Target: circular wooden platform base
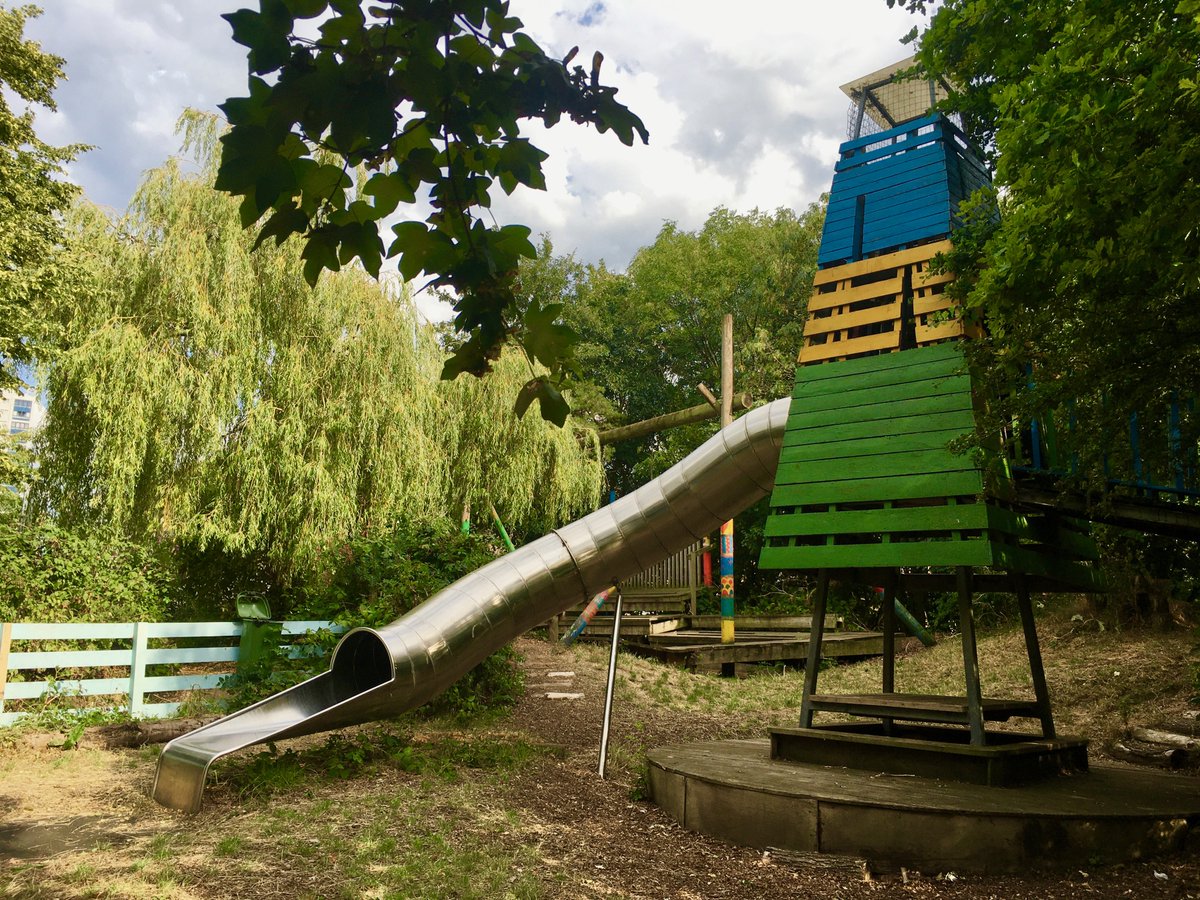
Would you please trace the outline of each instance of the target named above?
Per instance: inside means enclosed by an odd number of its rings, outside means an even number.
[[[686,828],[748,846],[857,856],[879,866],[905,866],[926,871],[1015,872],[1140,859],[1181,849],[1191,825],[1200,823],[1200,778],[1095,765],[1087,773],[1054,778],[1019,787],[992,787],[834,767],[771,760],[767,740],[738,740],[658,748],[648,753],[651,793],[656,803]]]

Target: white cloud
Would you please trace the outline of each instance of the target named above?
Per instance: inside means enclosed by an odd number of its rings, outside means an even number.
[[[603,79],[620,87],[619,97],[643,118],[651,133],[651,145],[626,148],[613,136],[564,122],[550,131],[531,125],[527,134],[552,156],[546,165],[547,192],[520,190],[512,198],[497,196],[494,213],[500,222],[519,221],[552,236],[557,250],[622,267],[637,248],[652,241],[664,219],[695,229],[717,204],[739,209],[805,206],[827,189],[844,127],[846,102],[837,86],[907,54],[897,40],[915,20],[879,0],[747,0],[735,5],[722,0],[513,0],[512,10],[549,53],[562,54],[577,44],[585,68],[595,48],[604,51]],[[245,93],[245,49],[235,44],[219,13],[251,2],[198,0],[147,3],[142,0],[43,0],[45,15],[28,29],[47,49],[66,58],[69,81],[58,93],[61,113],[38,117],[43,138],[56,143],[83,142],[97,145],[70,172],[93,200],[123,209],[143,172],[178,150],[173,124],[184,105],[213,110],[229,96]]]

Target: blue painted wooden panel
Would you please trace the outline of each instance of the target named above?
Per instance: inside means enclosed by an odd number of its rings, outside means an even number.
[[[946,118],[935,115],[919,123],[911,123],[888,132],[844,144],[833,182],[818,260],[822,267],[855,260],[872,253],[885,252],[920,241],[949,235],[958,222],[957,211],[960,202],[988,181],[985,168],[958,142],[962,134]],[[923,135],[918,129],[932,125]]]
[[[957,128],[940,114],[933,113],[923,118],[912,121],[885,131],[844,142],[840,146],[840,154],[846,156],[872,144],[895,138],[913,130],[944,123],[955,133],[960,133]]]

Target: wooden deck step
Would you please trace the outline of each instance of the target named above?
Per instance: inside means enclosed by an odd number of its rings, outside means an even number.
[[[847,695],[815,694],[810,698],[813,711],[833,712],[859,716],[898,720],[969,724],[968,702],[965,697],[892,693]],[[1039,718],[1036,700],[1000,699],[984,698],[981,703],[985,721],[1005,721],[1014,716]]]

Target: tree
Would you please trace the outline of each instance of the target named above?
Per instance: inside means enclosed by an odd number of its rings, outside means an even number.
[[[625,275],[612,273],[604,265],[584,267],[567,258],[548,263],[549,245],[540,259],[522,266],[520,288],[542,296],[541,303],[564,302],[563,320],[581,336],[579,355],[590,374],[590,383],[574,402],[609,428],[701,403],[696,384],[703,382],[715,391],[719,386],[721,320],[726,313],[734,314],[736,390],[763,402],[790,393],[823,222],[823,208],[815,204],[799,215],[787,209],[741,214],[717,207],[698,231],[685,231],[671,221],[664,225],[653,243],[637,251]],[[616,446],[607,463],[611,486],[627,492],[677,462],[715,429],[713,422],[676,430]]]
[[[1200,51],[1197,0],[947,0],[921,37],[918,61],[955,87],[945,105],[963,113],[969,131],[984,144],[994,164],[996,192],[976,199],[971,224],[959,234],[950,266],[960,274],[957,289],[968,309],[985,314],[991,337],[973,348],[997,394],[1008,393],[982,430],[993,432],[1014,415],[1073,422],[1070,451],[1082,478],[1101,489],[1110,473],[1122,473],[1121,446],[1137,413],[1143,454],[1159,479],[1172,477],[1171,448],[1194,448],[1199,429],[1191,403],[1200,391],[1200,186],[1200,108],[1196,64]],[[1169,422],[1169,411],[1176,400],[1180,420]]]
[[[509,13],[508,0],[383,0],[364,9],[359,0],[261,0],[259,12],[245,9],[228,15],[237,42],[249,47],[250,96],[228,100],[222,107],[232,127],[226,137],[216,187],[242,197],[242,225],[260,223],[259,240],[304,235],[305,276],[311,285],[323,269],[335,270],[355,257],[374,275],[385,258],[399,257],[399,272],[408,280],[425,271],[436,285],[454,292],[457,330],[465,338],[445,365],[442,377],[486,373],[510,338],[548,371],[528,379],[519,410],[537,398],[543,416],[561,425],[569,409],[559,391],[571,369],[572,335],[539,306],[518,320],[513,285],[519,259],[535,255],[528,227],[486,227],[475,212],[489,208],[495,181],[508,194],[521,185],[544,190],[543,152],[520,135],[520,120],[537,119],[552,126],[563,117],[615,132],[624,144],[649,137],[640,119],[615,100],[616,89],[599,83],[602,54],[595,53],[589,72],[571,64],[578,47],[560,61],[548,57]],[[378,228],[401,205],[426,200],[432,210],[424,221],[406,220],[390,227],[395,239],[386,247]],[[296,21],[326,16],[315,39],[301,35]],[[348,172],[359,165],[375,174],[356,188]]]
[[[43,324],[38,312],[40,302],[62,285],[62,270],[60,214],[69,207],[78,189],[60,179],[63,167],[85,148],[80,145],[53,148],[36,138],[33,105],[55,110],[53,91],[62,74],[63,59],[43,52],[37,43],[23,38],[24,22],[41,14],[35,6],[0,7],[0,388],[18,384],[18,368],[31,364],[40,349],[38,340]],[[14,111],[9,102],[15,97],[28,104],[23,112]]]
[[[279,585],[311,570],[326,549],[354,536],[369,536],[401,517],[419,523],[456,515],[463,501],[492,499],[511,520],[547,528],[594,506],[599,480],[598,455],[574,430],[502,415],[527,376],[527,366],[512,353],[500,358],[484,391],[438,380],[445,356],[429,329],[420,326],[404,291],[382,287],[356,267],[321,276],[313,289],[304,282],[299,241],[252,250],[253,238],[240,227],[236,202],[211,188],[218,134],[215,120],[193,113],[184,116],[185,146],[196,154],[200,173],[189,175],[177,159],[147,174],[126,217],[114,225],[97,210],[82,204],[72,219],[72,246],[82,273],[74,293],[52,310],[63,336],[47,381],[48,417],[39,439],[42,478],[35,487],[34,502],[65,526],[100,526],[139,541],[158,539],[188,548],[215,547],[234,558],[253,560],[267,582]]]

